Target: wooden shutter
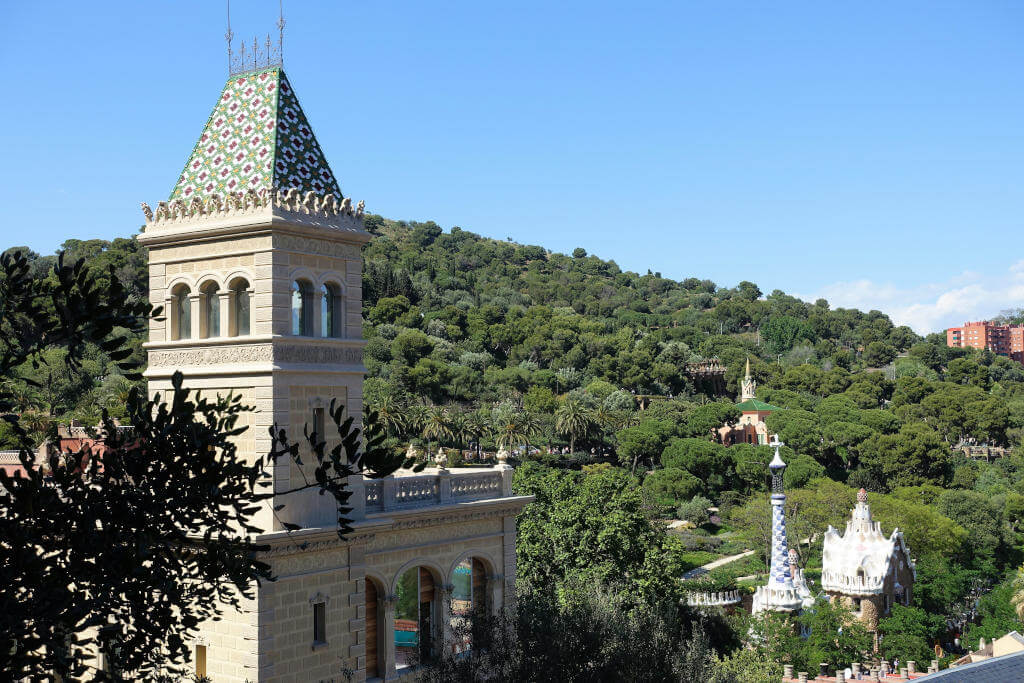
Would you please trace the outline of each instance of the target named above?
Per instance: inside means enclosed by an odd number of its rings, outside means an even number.
[[[427,602],[432,602],[434,598],[434,581],[431,573],[426,568],[421,566],[419,569],[420,583],[420,596],[419,601],[421,604]]]

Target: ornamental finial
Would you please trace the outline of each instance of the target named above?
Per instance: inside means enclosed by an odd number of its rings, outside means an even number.
[[[857,494],[857,503],[867,503],[867,493],[865,488],[861,488]]]
[[[283,15],[283,2],[279,0],[279,18],[276,25],[279,32],[279,36],[276,47],[272,46],[270,35],[267,35],[264,48],[262,48],[258,37],[253,39],[250,57],[243,41],[237,54],[233,49],[233,39],[234,35],[230,23],[230,0],[227,0],[227,31],[225,35],[228,51],[229,76],[258,70],[283,65],[283,32],[285,23]]]
[[[768,445],[774,449],[774,456],[769,466],[770,470],[783,469],[786,467],[786,463],[781,459],[780,450],[785,444],[778,439],[778,434],[774,434],[771,441]]]

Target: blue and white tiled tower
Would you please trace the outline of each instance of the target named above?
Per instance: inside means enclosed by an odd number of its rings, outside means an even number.
[[[786,466],[780,455],[780,448],[785,445],[775,435],[769,445],[774,448],[774,457],[769,466],[771,477],[771,551],[769,576],[767,585],[758,587],[753,598],[752,610],[754,614],[766,610],[792,612],[800,610],[804,606],[804,602],[810,595],[801,577],[794,577],[791,567],[786,528],[785,511],[786,496],[784,492],[783,477]]]

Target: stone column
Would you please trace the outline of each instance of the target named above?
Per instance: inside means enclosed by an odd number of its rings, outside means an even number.
[[[378,649],[383,648],[385,656],[382,669],[379,673],[384,680],[392,680],[396,678],[396,651],[394,629],[395,610],[397,602],[397,595],[389,594],[383,598],[383,608],[382,613],[384,639],[383,643],[378,642]]]
[[[322,320],[323,303],[324,295],[323,290],[313,290],[311,294],[312,316],[313,320],[312,331],[312,336],[317,337],[323,336],[322,332],[326,321]]]
[[[486,607],[486,614],[489,616],[496,614],[500,611],[503,605],[502,587],[504,576],[500,572],[486,576],[488,597],[488,604]]]
[[[178,328],[178,312],[174,309],[175,299],[172,297],[166,297],[164,301],[165,331],[165,341],[172,341],[178,338],[177,332]]]
[[[202,301],[203,295],[199,293],[193,293],[189,295],[190,315],[190,339],[201,339],[201,333],[205,322],[202,313]]]
[[[912,675],[916,673],[916,661],[910,659],[907,663],[908,675]]]
[[[439,497],[441,505],[451,503],[452,499],[452,472],[446,468],[439,468],[438,474],[439,482]]]
[[[451,598],[454,588],[453,584],[445,582],[438,586],[436,610],[440,624],[437,630],[439,639],[434,656],[438,658],[444,657],[447,653],[447,649],[455,643],[455,635],[452,628],[451,620]]]
[[[220,336],[225,337],[237,336],[237,326],[235,306],[232,305],[232,296],[233,292],[230,290],[222,290],[218,292],[218,299],[220,322]]]
[[[502,478],[502,488],[501,497],[510,497],[512,494],[512,481],[514,469],[507,463],[509,455],[506,450],[502,449],[498,451],[496,458],[498,462],[497,469],[501,474]]]
[[[394,509],[396,503],[397,481],[393,475],[381,479],[381,502],[382,510],[389,510]]]
[[[359,474],[348,476],[347,482],[352,494],[348,500],[348,504],[352,509],[349,515],[351,519],[356,520],[365,519],[366,496],[364,475]]]

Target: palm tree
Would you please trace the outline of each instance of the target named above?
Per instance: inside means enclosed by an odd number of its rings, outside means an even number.
[[[481,442],[483,434],[489,430],[489,421],[487,413],[482,408],[465,415],[464,422],[467,436],[472,440],[476,440],[476,453],[478,462],[482,456],[482,446]]]
[[[621,421],[621,416],[619,412],[608,408],[602,403],[593,413],[593,417],[595,424],[598,429],[602,445],[606,441],[608,434],[618,430],[618,426]]]
[[[523,435],[524,449],[524,455],[534,439],[540,437],[543,433],[543,424],[540,416],[533,412],[523,409],[520,414],[521,430]]]
[[[38,403],[34,397],[23,384],[8,381],[4,383],[6,392],[10,398],[12,404],[18,414],[21,414],[38,408]]]
[[[460,411],[454,405],[448,413],[451,436],[459,450],[462,451],[465,444],[471,437],[466,414]]]
[[[451,421],[446,407],[433,405],[427,408],[422,427],[422,435],[427,441],[427,452],[429,460],[430,446],[430,441],[435,440],[441,442],[452,437]]]
[[[401,434],[406,427],[407,419],[403,404],[392,394],[386,393],[379,396],[374,400],[368,402],[368,408],[377,413],[379,425],[383,427],[386,435],[389,436]]]
[[[414,434],[420,434],[425,424],[428,410],[427,406],[421,403],[417,403],[405,406],[405,417],[404,432],[409,435]]]
[[[575,453],[575,443],[577,439],[585,437],[594,427],[594,420],[592,412],[582,401],[572,396],[568,396],[556,412],[556,429],[560,434],[570,437],[570,451]]]
[[[496,407],[492,412],[491,431],[494,439],[499,449],[511,450],[517,445],[527,443],[539,432],[539,422],[533,414],[509,403],[505,403]]]
[[[1024,619],[1024,565],[1018,569],[1012,585],[1013,591],[1011,602],[1014,606],[1017,614],[1019,618]]]

